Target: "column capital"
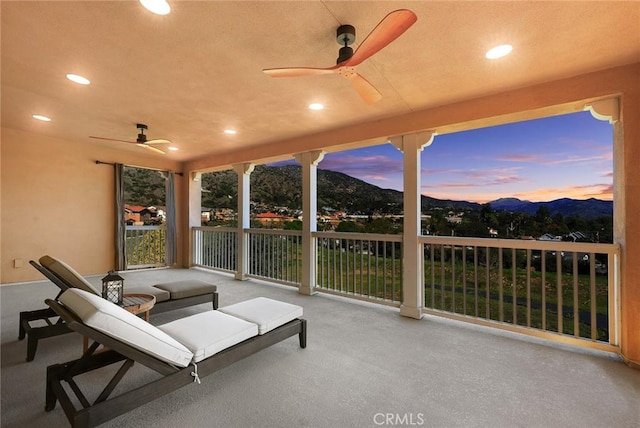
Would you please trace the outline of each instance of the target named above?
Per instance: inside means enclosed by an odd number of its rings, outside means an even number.
[[[254,170],[255,166],[255,164],[251,163],[243,163],[239,164],[235,164],[232,166],[236,173],[239,175],[251,174]]]
[[[311,164],[309,165],[317,166],[319,162],[323,160],[325,152],[320,150],[321,151],[313,151],[295,154],[294,157],[296,161],[302,165],[304,165],[306,160]]]
[[[620,107],[618,97],[594,101],[589,103],[584,106],[584,110],[590,112],[593,117],[599,120],[607,121],[612,125],[620,120]]]
[[[409,143],[414,147],[414,149],[422,151],[426,147],[432,144],[435,136],[437,135],[437,131],[428,131],[424,132],[390,137],[389,140],[397,149],[404,153],[405,149],[409,149]]]

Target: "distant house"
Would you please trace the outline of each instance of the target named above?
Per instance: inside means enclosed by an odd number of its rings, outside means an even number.
[[[587,236],[581,232],[577,231],[576,232],[572,232],[568,235],[574,242],[579,241],[583,241],[587,239]]]
[[[141,218],[141,213],[146,207],[133,205],[125,204],[124,208],[125,214],[125,223],[128,225],[143,225],[143,222]]]
[[[266,226],[276,225],[280,225],[287,221],[294,220],[291,218],[283,215],[270,212],[265,212],[267,213],[262,213],[255,215],[255,219],[263,225]]]
[[[222,220],[227,221],[234,220],[236,216],[234,210],[229,208],[204,208],[204,206],[201,210],[201,218],[204,223],[215,220]]]
[[[140,226],[146,224],[161,224],[164,220],[166,216],[164,209],[164,207],[156,207],[152,206],[148,207],[126,204],[125,203],[124,211],[125,223],[128,225],[133,225]]]
[[[201,221],[204,223],[210,221],[213,216],[213,210],[210,208],[202,207],[201,210]]]
[[[339,224],[342,220],[336,215],[326,215],[324,216],[318,216],[317,219],[318,223],[321,224],[330,225],[331,229],[335,229]]]
[[[444,218],[448,221],[447,222],[455,224],[461,224],[462,220],[462,217],[458,215],[450,215]]]
[[[549,233],[546,233],[544,234],[538,238],[538,240],[543,241],[561,241],[562,239],[562,237],[561,236],[557,236]]]
[[[148,224],[161,224],[165,218],[165,214],[164,207],[149,206],[140,211],[140,216],[143,223]]]

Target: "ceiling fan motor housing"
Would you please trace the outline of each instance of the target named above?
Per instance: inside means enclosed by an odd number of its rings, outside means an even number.
[[[355,28],[350,25],[341,25],[337,30],[336,35],[336,39],[337,43],[343,46],[339,51],[339,56],[337,59],[338,64],[351,58],[354,52],[350,45],[354,43],[355,39]]]
[[[144,143],[147,141],[147,137],[144,133],[144,129],[148,129],[147,125],[138,123],[136,126],[140,131],[139,135],[138,133],[137,142],[140,143]]]

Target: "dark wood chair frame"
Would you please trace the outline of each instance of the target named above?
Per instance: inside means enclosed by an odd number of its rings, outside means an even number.
[[[24,311],[19,313],[19,340],[27,339],[27,354],[26,361],[32,361],[35,357],[38,341],[42,339],[56,336],[72,332],[63,321],[51,308],[47,308],[33,311]],[[32,260],[29,263],[53,283],[61,289],[56,298],[57,299],[61,293],[69,288],[67,284],[51,272],[36,262]],[[46,325],[32,326],[33,321],[44,321]]]
[[[55,300],[47,299],[45,303],[64,320],[70,329],[91,338],[93,342],[81,358],[60,364],[55,364],[47,367],[45,411],[52,411],[59,401],[72,427],[90,427],[101,424],[195,381],[193,365],[181,368],[165,362],[86,325],[72,312]],[[197,363],[197,378],[202,378],[246,357],[297,334],[301,348],[306,348],[306,319],[296,319],[263,335],[255,336]],[[117,363],[124,361],[113,377],[108,382],[96,399],[91,404],[74,380],[76,376]],[[135,387],[114,397],[110,397],[115,388],[135,362],[139,363],[159,373],[162,377],[139,387]],[[62,382],[66,383],[82,407],[77,409]],[[104,345],[108,350],[97,353],[93,353],[100,345]]]
[[[18,339],[21,340],[27,338],[27,351],[26,362],[33,361],[37,350],[38,340],[53,337],[71,332],[62,319],[50,308],[32,311],[24,311],[19,313],[19,332]],[[211,302],[215,311],[219,306],[219,296],[217,292],[213,292],[196,296],[160,302],[155,304],[149,313],[152,315],[200,304]],[[30,259],[29,263],[48,279],[61,289],[56,298],[57,299],[62,292],[70,288],[68,284],[54,273],[38,263]],[[41,324],[45,322],[45,325],[31,325],[37,321]]]

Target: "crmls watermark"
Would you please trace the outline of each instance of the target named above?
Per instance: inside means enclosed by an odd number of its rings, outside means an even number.
[[[373,418],[374,424],[380,426],[421,426],[425,424],[424,413],[376,413]]]

